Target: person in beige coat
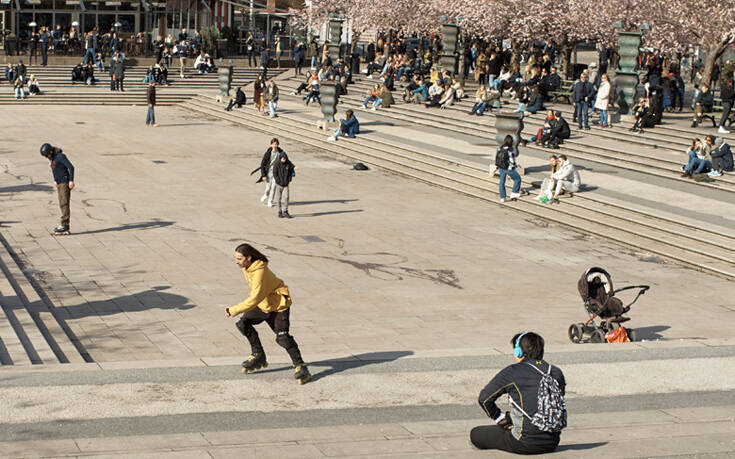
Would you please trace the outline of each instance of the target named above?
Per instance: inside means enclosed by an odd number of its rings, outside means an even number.
[[[598,124],[601,127],[605,128],[610,127],[609,123],[608,110],[609,100],[610,102],[611,85],[607,74],[603,74],[600,87],[599,87],[594,107],[600,111],[600,120]]]

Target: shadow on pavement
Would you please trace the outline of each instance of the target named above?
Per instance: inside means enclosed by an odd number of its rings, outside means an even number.
[[[353,210],[330,211],[320,212],[319,212],[307,214],[302,214],[294,215],[294,217],[316,217],[328,215],[349,213],[362,212],[364,211],[361,209],[357,209]]]
[[[76,319],[91,316],[104,316],[122,313],[137,312],[156,308],[163,310],[184,310],[191,309],[196,306],[190,303],[188,298],[180,295],[164,292],[170,286],[157,286],[144,291],[130,295],[116,297],[105,300],[87,302],[71,306],[57,307],[57,309],[64,309],[69,315],[64,319]]]
[[[0,188],[0,193],[16,193],[30,191],[38,191],[45,192],[52,191],[55,189],[49,185],[38,184],[32,183],[34,184],[29,184],[12,186]]]
[[[173,225],[176,222],[168,221],[164,221],[152,220],[154,221],[119,225],[119,226],[95,230],[86,231],[72,234],[77,236],[82,235],[95,234],[120,231],[140,229],[150,229],[161,228]]]
[[[382,352],[358,354],[353,356],[358,361],[352,360],[335,360],[333,359],[313,362],[309,365],[316,366],[329,366],[332,368],[313,374],[312,381],[316,381],[322,378],[343,372],[344,371],[363,367],[368,365],[392,362],[406,356],[414,355],[412,351],[397,351],[393,352]]]
[[[569,451],[585,450],[597,448],[603,446],[607,444],[607,442],[597,442],[595,443],[587,443],[573,444],[559,445],[554,452],[554,453],[558,452]]]
[[[308,201],[304,201],[290,202],[288,206],[309,205],[318,204],[339,203],[344,204],[346,203],[358,201],[358,199],[333,199],[335,200],[330,200]]]
[[[633,328],[635,332],[636,336],[636,340],[656,340],[661,339],[664,337],[659,333],[667,330],[671,328],[670,326],[660,325],[656,326],[642,327],[637,327]]]

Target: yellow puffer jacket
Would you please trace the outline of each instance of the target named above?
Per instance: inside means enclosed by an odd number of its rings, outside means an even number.
[[[228,308],[230,315],[235,316],[257,307],[266,313],[279,312],[286,310],[291,306],[292,302],[288,288],[281,279],[277,278],[268,267],[267,263],[260,260],[256,260],[247,269],[243,268],[243,273],[250,288],[250,293],[248,298],[237,305]]]

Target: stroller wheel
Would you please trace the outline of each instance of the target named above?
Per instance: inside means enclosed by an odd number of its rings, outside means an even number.
[[[605,342],[605,333],[602,329],[597,329],[592,333],[590,338],[590,342],[595,343],[601,343]]]
[[[637,336],[634,330],[629,328],[626,329],[626,330],[629,338],[631,342],[633,342],[637,341]]]
[[[568,332],[569,339],[574,343],[578,343],[581,342],[584,332],[584,324],[577,323],[570,325]]]

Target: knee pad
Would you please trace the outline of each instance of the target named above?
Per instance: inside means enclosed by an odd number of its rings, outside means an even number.
[[[277,335],[275,342],[278,344],[282,347],[287,349],[294,346],[294,341],[291,335],[287,332],[279,332]]]
[[[253,326],[248,322],[244,320],[240,320],[236,323],[236,327],[241,333],[242,334],[247,337],[251,336],[254,332],[255,330]]]

